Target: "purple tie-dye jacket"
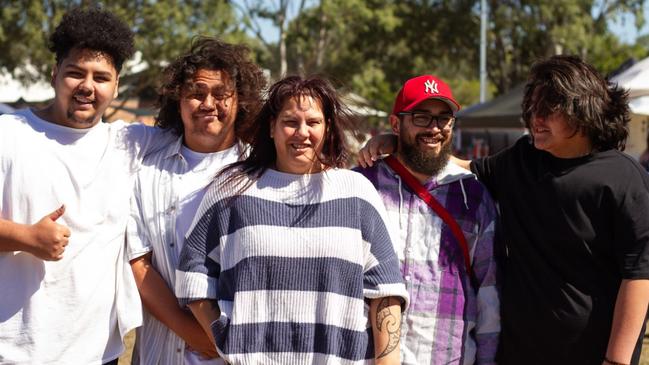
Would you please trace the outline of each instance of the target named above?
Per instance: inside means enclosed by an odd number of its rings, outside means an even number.
[[[411,305],[402,322],[402,342],[401,351],[403,364],[494,364],[500,330],[499,296],[497,282],[497,270],[493,244],[496,215],[495,205],[487,191],[472,173],[453,164],[448,164],[440,173],[425,184],[430,193],[443,205],[456,220],[464,232],[469,247],[472,266],[476,276],[479,287],[474,288],[466,271],[461,250],[450,230],[427,204],[411,191],[383,161],[378,161],[372,168],[355,170],[366,176],[378,190],[385,204],[390,218],[399,228],[399,240],[394,244],[401,263],[401,268],[411,299]]]

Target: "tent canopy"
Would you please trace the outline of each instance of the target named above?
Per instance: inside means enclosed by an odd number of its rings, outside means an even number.
[[[641,96],[634,98],[630,100],[629,105],[631,110],[634,114],[645,115],[649,115],[649,95],[645,95],[647,96]]]
[[[479,104],[475,104],[459,111],[457,115],[458,121],[458,126],[462,128],[512,128],[521,129],[523,126],[521,119],[522,112],[521,105],[523,99],[524,89],[524,85],[520,84],[501,96],[487,102]]]
[[[631,99],[633,99],[644,96],[649,96],[649,57],[648,57],[640,61],[621,73],[611,78],[610,81],[618,84],[618,86],[629,90],[629,95]],[[643,114],[649,114],[649,113],[640,113]]]

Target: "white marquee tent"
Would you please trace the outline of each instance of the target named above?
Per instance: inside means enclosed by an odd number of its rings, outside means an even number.
[[[28,102],[41,102],[53,98],[54,92],[49,83],[42,81],[33,83],[28,86],[24,86],[20,82],[13,78],[11,74],[5,73],[7,74],[0,74],[0,102],[15,102],[22,98],[24,100]]]
[[[621,87],[629,90],[630,101],[629,105],[632,112],[631,122],[629,126],[629,138],[628,138],[625,152],[637,158],[647,148],[646,143],[646,138],[649,131],[649,57],[636,63],[631,67],[623,72],[613,77],[610,81],[617,84]]]

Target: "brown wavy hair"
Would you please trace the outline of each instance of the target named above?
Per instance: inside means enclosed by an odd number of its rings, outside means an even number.
[[[242,140],[248,119],[255,115],[261,104],[261,93],[266,86],[266,80],[260,67],[251,60],[249,55],[250,51],[246,46],[227,43],[213,37],[199,37],[194,39],[189,52],[177,58],[163,72],[163,83],[159,90],[158,103],[160,108],[156,121],[156,125],[163,129],[171,129],[178,135],[182,135],[184,131],[179,102],[182,89],[186,84],[192,80],[198,70],[219,70],[228,74],[238,98],[238,110],[235,122],[235,135]]]
[[[577,57],[559,55],[535,63],[531,69],[525,91],[522,107],[525,126],[530,130],[533,114],[544,117],[556,112],[562,113],[566,118],[569,125],[575,128],[575,133],[582,132],[588,136],[594,148],[601,151],[612,149],[624,150],[630,121],[627,92],[610,83],[596,71],[594,67]]]
[[[346,167],[349,152],[346,141],[346,131],[353,131],[354,120],[349,110],[342,102],[336,90],[328,80],[317,76],[304,79],[298,76],[289,76],[277,82],[270,87],[267,99],[249,127],[247,138],[250,142],[250,156],[244,160],[233,164],[223,169],[220,175],[231,174],[224,182],[238,184],[247,177],[247,181],[239,191],[240,194],[255,182],[269,168],[275,165],[277,156],[274,142],[271,136],[271,127],[287,101],[293,98],[308,96],[320,103],[326,125],[322,153],[316,158],[327,168],[335,167],[339,168]]]

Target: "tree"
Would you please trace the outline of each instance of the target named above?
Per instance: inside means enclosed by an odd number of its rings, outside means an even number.
[[[254,34],[265,49],[273,64],[267,64],[276,76],[281,77],[287,74],[288,67],[287,54],[287,28],[292,9],[292,5],[298,4],[293,17],[293,23],[299,23],[301,15],[307,4],[306,0],[299,0],[299,2],[288,0],[265,1],[261,0],[243,0],[233,3],[239,13],[244,29]],[[268,39],[268,35],[264,33],[261,22],[265,20],[270,22],[276,27],[279,33],[278,45]]]
[[[469,105],[478,100],[479,0],[275,0],[271,1],[253,0],[130,1],[117,0],[103,5],[128,21],[136,32],[137,47],[150,68],[141,74],[136,84],[146,86],[154,85],[164,65],[187,48],[192,37],[198,34],[216,35],[230,41],[250,44],[259,65],[271,70],[276,78],[287,73],[322,74],[336,81],[341,88],[354,91],[369,100],[373,107],[384,110],[391,108],[394,95],[405,80],[417,74],[432,73],[448,81],[462,105]],[[525,80],[529,68],[538,58],[560,53],[578,54],[605,73],[617,68],[627,57],[641,58],[647,56],[646,37],[639,39],[637,45],[622,44],[608,29],[607,22],[624,14],[635,14],[635,26],[643,25],[644,0],[488,0],[490,10],[488,42],[488,76],[493,94],[499,95]],[[0,66],[24,78],[47,77],[53,58],[46,48],[46,38],[68,8],[89,1],[38,0],[0,1]],[[271,39],[263,22],[270,22],[279,32],[278,39]],[[32,69],[24,67],[26,63],[33,65]]]
[[[477,17],[472,10],[474,1],[444,1],[322,0],[318,6],[305,10],[300,17],[301,27],[289,24],[289,70],[302,73],[322,73],[342,82],[347,87],[367,98],[376,109],[389,110],[398,89],[406,79],[420,73],[432,73],[453,81],[454,89],[460,94],[467,97],[469,102],[477,98],[478,89],[473,82],[467,81],[477,78],[469,62],[475,58],[474,39],[468,29],[474,28],[477,35]],[[302,63],[291,63],[290,60],[302,60]]]
[[[478,73],[479,55],[479,0],[407,0],[403,1],[381,0],[322,0],[301,12],[299,19],[289,23],[287,34],[289,72],[325,74],[368,99],[377,109],[390,110],[395,92],[406,79],[416,74],[429,73],[435,74],[448,81],[460,101],[466,106],[478,101],[479,91]],[[624,13],[642,14],[643,0],[594,1],[590,0],[568,0],[559,2],[546,0],[490,0],[488,67],[491,93],[498,95],[525,81],[529,68],[537,59],[559,53],[577,54],[587,59],[602,72],[609,72],[629,57],[642,57],[646,52],[645,48],[623,44],[607,29],[606,22]],[[636,16],[636,26],[642,25],[643,18]]]
[[[171,1],[134,1],[120,0],[104,2],[49,0],[24,0],[20,1],[0,0],[0,58],[1,72],[9,71],[26,83],[39,79],[48,79],[54,57],[47,49],[48,38],[66,11],[75,6],[100,6],[115,13],[131,25],[135,33],[136,48],[141,52],[141,58],[149,67],[143,71],[137,84],[144,87],[154,85],[160,74],[161,68],[188,48],[192,38],[198,35],[220,36],[226,40],[238,42],[243,41],[249,42],[244,32],[238,28],[236,17],[232,8],[227,2],[216,0],[194,0],[181,2]]]
[[[524,81],[529,68],[536,59],[557,54],[576,54],[594,64],[603,73],[609,72],[621,64],[624,59],[642,53],[637,47],[622,44],[607,28],[607,22],[625,12],[630,12],[636,15],[636,26],[640,27],[643,23],[642,13],[644,5],[644,0],[628,0],[606,1],[579,0],[551,1],[544,0],[522,1],[512,0],[508,1],[490,0],[489,4],[491,21],[489,39],[490,43],[488,61],[489,78],[494,84],[498,94],[504,93],[517,84]]]

